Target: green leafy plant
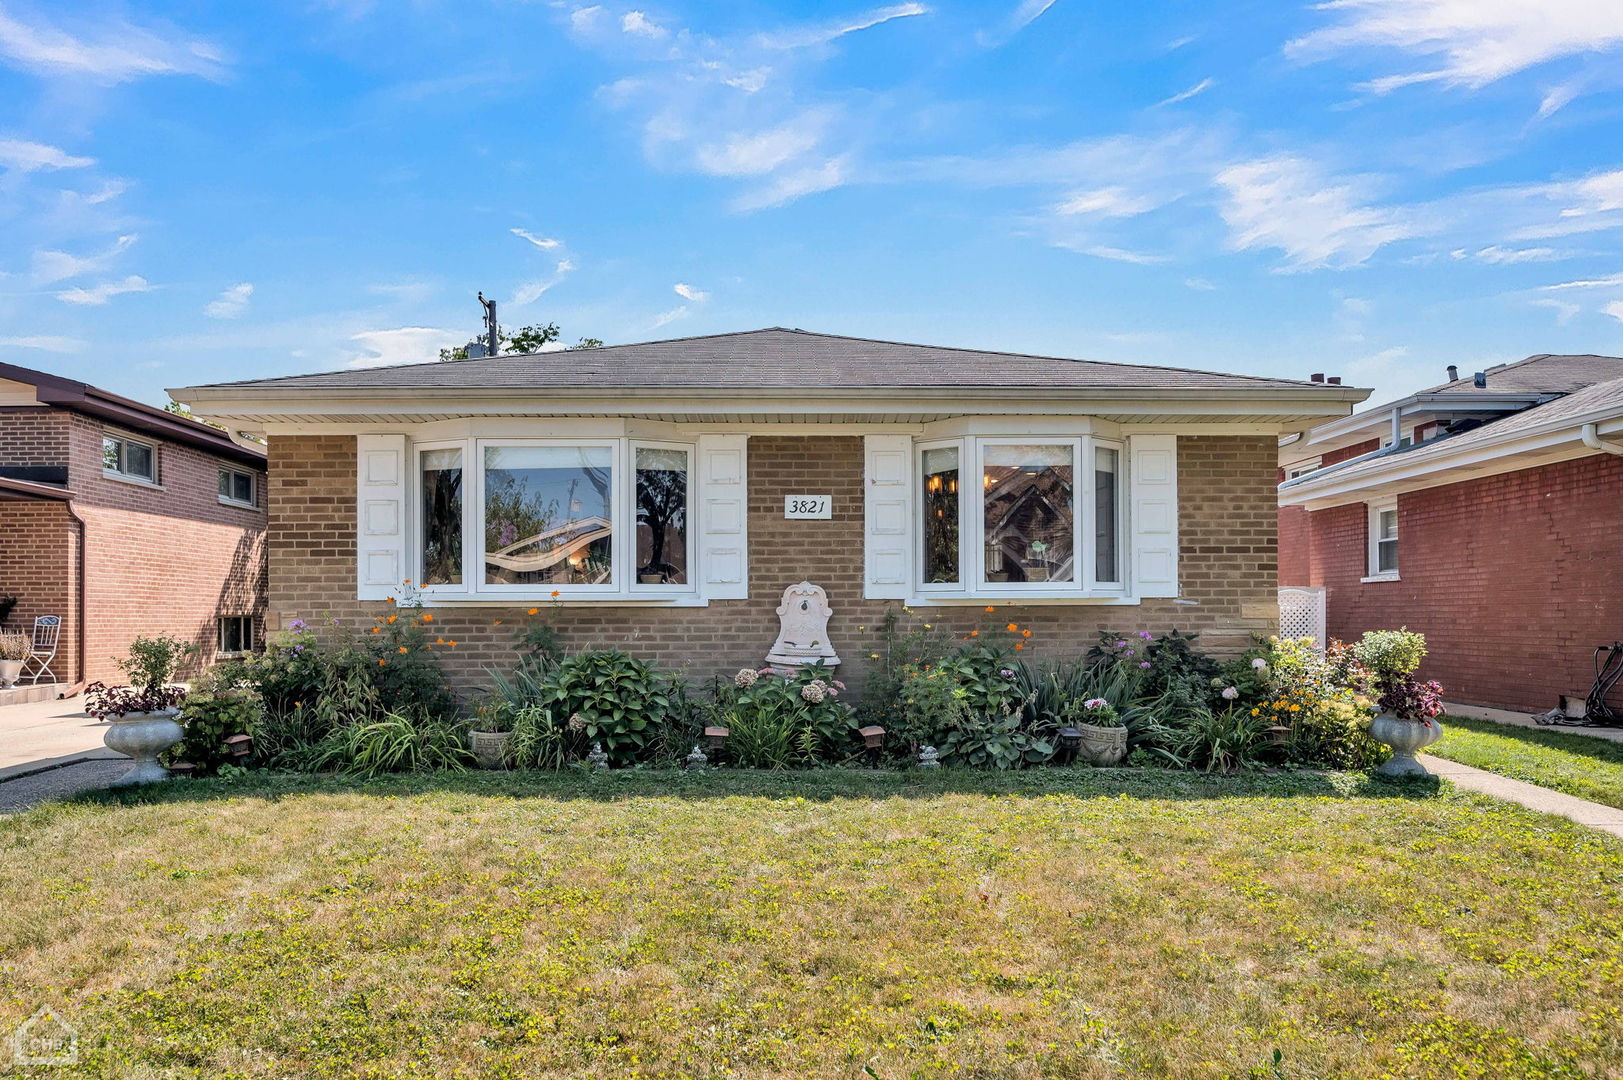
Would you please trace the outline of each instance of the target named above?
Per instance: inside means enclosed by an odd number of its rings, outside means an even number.
[[[464,745],[461,726],[424,716],[388,714],[378,720],[347,726],[329,733],[322,741],[310,764],[314,769],[326,769],[369,778],[388,773],[465,769],[471,756]]]
[[[1268,741],[1268,720],[1243,709],[1230,708],[1222,710],[1202,710],[1192,715],[1187,724],[1177,730],[1176,743],[1180,755],[1192,767],[1206,771],[1230,773],[1254,768],[1263,763],[1262,752]]]
[[[195,692],[186,697],[179,719],[185,732],[182,742],[171,751],[171,758],[192,763],[202,775],[214,773],[223,765],[236,759],[225,745],[225,740],[235,735],[253,734],[260,715],[259,702],[250,694],[238,691],[225,690]]]
[[[169,635],[137,636],[131,643],[126,658],[114,658],[114,662],[127,676],[131,685],[141,691],[152,691],[175,681],[175,677],[200,650],[198,645]]]
[[[1418,668],[1427,651],[1424,635],[1401,628],[1396,630],[1367,631],[1359,641],[1351,646],[1352,655],[1373,674],[1378,683],[1385,684],[1411,676]]]
[[[839,698],[846,686],[819,664],[807,665],[786,676],[770,670],[741,669],[731,681],[719,682],[713,687],[711,714],[716,723],[729,729],[727,752],[740,766],[773,769],[841,759],[849,752],[857,723],[854,710]]]
[[[628,764],[660,738],[672,703],[669,678],[649,664],[616,649],[582,653],[565,659],[541,674],[535,682],[534,704],[544,707],[552,718],[562,717],[569,731],[585,744],[599,743],[615,764]]]
[[[1068,703],[1061,717],[1068,724],[1088,724],[1096,727],[1111,728],[1124,726],[1121,714],[1108,700],[1102,697],[1093,698],[1074,698]]]

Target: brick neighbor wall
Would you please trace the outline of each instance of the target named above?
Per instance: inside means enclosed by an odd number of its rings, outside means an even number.
[[[63,620],[58,656],[49,665],[60,682],[71,682],[77,669],[77,639],[70,625],[77,612],[78,524],[72,520],[65,505],[59,502],[8,500],[0,502],[0,594],[15,595],[19,601],[5,624],[6,631],[32,634],[34,618],[44,615],[61,615]]]
[[[880,643],[879,625],[900,603],[862,599],[863,440],[856,436],[802,437],[759,436],[749,439],[750,598],[695,608],[560,608],[551,615],[568,648],[617,647],[701,679],[762,663],[779,629],[775,610],[784,588],[805,578],[826,588],[833,611],[829,637],[842,658],[841,677],[859,689]],[[1137,607],[998,603],[992,615],[975,607],[917,609],[912,618],[960,632],[1015,622],[1034,631],[1027,648],[1031,656],[1078,656],[1094,642],[1099,629],[1198,631],[1211,651],[1234,652],[1277,626],[1274,459],[1273,437],[1200,437],[1179,440],[1180,521],[1185,602],[1149,600]],[[355,601],[355,439],[351,436],[290,436],[271,439],[269,529],[270,625],[281,628],[296,617],[327,628],[327,617],[364,629],[390,606]],[[459,644],[441,655],[453,683],[463,691],[484,684],[487,665],[505,669],[513,663],[512,635],[526,620],[524,608],[434,608],[436,634]],[[782,517],[783,492],[830,491],[834,511],[831,520],[787,522]]]
[[[51,407],[35,406],[31,407],[0,407],[0,466],[45,466],[66,467],[69,463],[69,415]]]
[[[1593,679],[1592,648],[1623,639],[1618,539],[1623,533],[1623,459],[1605,454],[1404,494],[1398,498],[1400,581],[1362,583],[1367,573],[1367,509],[1359,503],[1310,512],[1311,584],[1327,587],[1328,634],[1350,640],[1371,629],[1405,626],[1426,635],[1430,652],[1421,673],[1442,682],[1450,701],[1540,712],[1555,706],[1559,693],[1586,693]],[[1623,708],[1623,694],[1617,694],[1614,707]]]

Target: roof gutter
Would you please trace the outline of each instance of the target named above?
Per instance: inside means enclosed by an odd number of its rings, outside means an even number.
[[[1623,445],[1603,440],[1599,436],[1598,423],[1591,422],[1583,424],[1580,430],[1580,439],[1586,447],[1614,455],[1623,456]]]

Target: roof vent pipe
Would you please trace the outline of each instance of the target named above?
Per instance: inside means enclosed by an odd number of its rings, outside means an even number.
[[[1323,373],[1313,373],[1310,377],[1310,381],[1314,383],[1321,383],[1325,382],[1325,377]]]
[[[1342,378],[1338,376],[1332,376],[1327,378],[1327,383],[1331,385],[1342,385]]]
[[[1447,377],[1449,382],[1457,381],[1459,377],[1458,373],[1458,369],[1456,365],[1451,364],[1447,366]]]
[[[1473,384],[1475,388],[1484,389],[1487,387],[1487,374],[1484,372],[1478,372],[1473,375]]]

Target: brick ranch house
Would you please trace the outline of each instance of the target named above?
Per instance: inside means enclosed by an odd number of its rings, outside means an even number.
[[[1346,414],[1368,391],[1275,379],[862,340],[781,328],[595,349],[296,376],[173,390],[198,412],[268,436],[270,451],[270,623],[331,615],[367,625],[410,578],[434,612],[437,633],[460,644],[447,665],[460,687],[482,683],[486,666],[510,666],[512,631],[531,605],[545,605],[569,648],[612,645],[700,676],[761,664],[779,629],[775,609],[785,588],[806,578],[827,590],[842,677],[860,687],[885,614],[909,604],[918,616],[960,630],[1006,616],[1033,630],[1031,652],[1080,654],[1103,628],[1199,631],[1213,650],[1236,650],[1277,625],[1274,461],[1279,433]]]
[[[1328,636],[1349,639],[1371,628],[1404,626],[1427,634],[1430,651],[1422,673],[1440,680],[1452,701],[1530,711],[1550,710],[1562,694],[1584,695],[1593,681],[1593,649],[1623,639],[1623,549],[1623,359],[1600,356],[1539,355],[1461,378],[1450,368],[1448,381],[1407,397],[1280,441],[1280,585],[1324,588]]]
[[[264,454],[207,425],[70,379],[0,363],[0,593],[19,598],[6,629],[30,633],[37,615],[61,615],[61,641],[52,669],[67,691],[86,681],[122,681],[112,658],[124,655],[134,636],[166,633],[199,643],[205,660],[255,647],[264,605]]]

